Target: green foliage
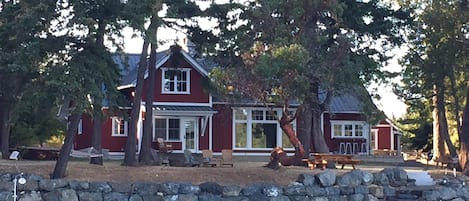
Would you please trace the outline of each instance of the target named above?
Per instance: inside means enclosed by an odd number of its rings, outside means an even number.
[[[402,143],[407,148],[413,150],[423,149],[427,151],[432,148],[432,144],[433,126],[430,114],[427,112],[421,113],[423,114],[417,113],[407,113],[406,116],[398,120],[399,127],[403,130],[403,134]]]
[[[21,146],[42,145],[53,136],[59,137],[64,135],[65,125],[56,118],[58,109],[56,104],[50,99],[58,94],[50,88],[44,85],[43,77],[32,81],[32,83],[28,84],[24,93],[23,97],[17,106],[13,118],[15,123],[12,128],[11,135],[11,146]]]
[[[50,50],[46,40],[49,23],[54,14],[55,5],[53,1],[44,1],[39,3],[31,1],[21,1],[17,3],[13,1],[2,2],[0,13],[0,41],[0,101],[7,101],[16,102],[21,95],[25,84],[38,75],[40,63],[44,61],[45,57]]]
[[[407,24],[410,17],[406,11],[390,9],[390,5],[384,5],[377,1],[362,2],[358,1],[320,1],[316,0],[278,1],[267,1],[260,0],[237,4],[232,3],[224,4],[213,4],[206,12],[217,18],[219,25],[216,32],[206,33],[199,29],[192,30],[191,34],[194,40],[201,40],[205,46],[200,49],[205,50],[207,55],[218,56],[217,62],[224,68],[229,67],[236,69],[227,71],[240,76],[222,76],[226,79],[238,78],[241,86],[230,83],[238,91],[255,95],[264,93],[271,90],[291,93],[282,99],[293,97],[301,102],[309,96],[327,92],[336,93],[347,89],[351,86],[359,86],[372,82],[382,82],[386,77],[395,75],[380,70],[381,65],[388,59],[384,53],[389,46],[403,41],[397,39],[401,34],[398,28]],[[248,86],[257,87],[260,89],[248,89]],[[383,49],[374,48],[382,44]],[[208,46],[218,47],[212,50]],[[228,81],[219,81],[226,85]]]
[[[57,30],[67,34],[59,37],[64,39],[62,45],[62,50],[55,55],[57,59],[48,65],[46,76],[46,85],[56,90],[60,94],[56,97],[56,101],[60,103],[63,97],[69,97],[73,102],[73,113],[84,113],[93,114],[93,108],[101,108],[105,102],[111,108],[118,105],[120,94],[117,90],[120,78],[120,70],[112,59],[112,55],[108,49],[104,46],[104,38],[107,37],[118,50],[121,49],[123,44],[118,42],[122,36],[120,32],[124,25],[121,21],[121,14],[124,6],[118,1],[80,1],[70,0],[65,3],[59,4],[59,8],[64,10],[68,9],[72,10],[69,15],[61,15],[58,19],[68,18],[60,24],[61,29]],[[78,27],[83,33],[77,34],[75,29]]]
[[[463,6],[463,1],[456,0],[448,1],[410,1],[402,1],[406,7],[415,11],[416,20],[412,29],[408,29],[409,52],[400,62],[405,68],[402,75],[402,86],[396,86],[395,90],[398,95],[406,101],[408,108],[408,113],[427,114],[426,118],[431,119],[429,113],[434,109],[430,99],[434,96],[434,88],[436,87],[444,92],[445,105],[450,134],[454,135],[453,142],[457,142],[457,122],[462,112],[461,106],[463,103],[468,81],[467,70],[467,66],[469,63],[469,52],[463,46],[461,40],[468,37],[467,32],[468,8]],[[421,127],[412,129],[416,132],[427,129],[426,124],[420,123]],[[411,118],[407,122],[413,122]],[[420,137],[415,133],[417,138]]]

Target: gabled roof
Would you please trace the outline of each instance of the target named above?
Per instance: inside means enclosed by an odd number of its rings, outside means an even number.
[[[378,123],[379,124],[375,126],[378,127],[385,125],[389,125],[388,126],[393,128],[393,129],[398,131],[401,132],[402,132],[402,130],[392,122],[393,121],[388,118],[387,118],[383,120]]]
[[[364,105],[359,99],[356,94],[349,92],[345,93],[344,93],[333,96],[330,103],[330,107],[328,112],[337,113],[348,113],[352,112],[361,113],[363,112],[363,105]]]
[[[141,54],[127,54],[123,55],[117,55],[113,56],[113,60],[119,67],[121,71],[121,82],[117,89],[131,88],[136,86],[137,73],[138,69],[138,65],[140,58]],[[187,52],[182,49],[180,51],[183,57],[189,64],[193,66],[195,70],[196,70],[204,76],[208,76],[208,72],[213,68],[213,66],[207,65],[202,64],[210,64],[202,58],[197,60],[189,55]],[[162,51],[156,53],[156,64],[155,68],[157,69],[161,67],[170,57],[170,49]],[[148,75],[148,70],[145,74],[145,80]]]
[[[329,110],[325,112],[334,113],[363,113],[364,111],[363,109],[364,103],[358,98],[356,93],[350,92],[346,92],[333,96],[330,103]],[[236,104],[244,106],[263,106],[264,104],[247,98],[236,100]],[[215,104],[216,103],[224,104],[227,103],[215,96],[213,100]],[[294,100],[289,101],[289,105],[294,107],[299,105],[300,103]],[[325,93],[321,93],[319,98],[321,102],[325,100]]]

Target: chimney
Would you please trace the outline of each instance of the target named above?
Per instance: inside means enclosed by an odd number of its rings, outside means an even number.
[[[182,48],[185,51],[192,57],[193,57],[197,54],[196,49],[196,45],[186,37],[182,38],[184,39],[180,39],[178,43]]]

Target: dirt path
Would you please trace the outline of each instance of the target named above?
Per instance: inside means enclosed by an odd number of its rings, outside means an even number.
[[[173,181],[174,182],[187,182],[197,184],[208,182],[215,182],[226,185],[230,184],[234,184],[243,186],[247,184],[263,182],[281,185],[286,185],[297,180],[298,176],[304,173],[315,174],[321,171],[320,169],[311,170],[305,167],[282,167],[278,170],[273,170],[262,166],[266,164],[265,162],[237,162],[233,168],[229,167],[178,167],[156,166],[147,166],[133,167],[121,166],[120,161],[105,161],[104,166],[92,165],[85,161],[70,161],[67,168],[66,179],[70,179],[86,181],[133,182],[140,181],[163,182]],[[29,161],[23,160],[17,162],[19,170],[25,173],[34,173],[48,179],[54,168],[55,161]],[[357,168],[372,172],[376,172],[388,167],[401,167],[409,169],[426,171],[435,178],[440,178],[444,176],[444,169],[439,169],[435,168],[427,169],[423,166],[415,163],[403,163],[409,166],[382,164],[359,164]],[[16,172],[16,168],[15,161],[7,160],[0,160],[0,172]],[[350,166],[343,170],[337,169],[338,174],[342,174],[351,170]],[[462,175],[458,172],[458,176]]]

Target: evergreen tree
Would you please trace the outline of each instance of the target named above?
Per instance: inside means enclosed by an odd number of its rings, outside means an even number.
[[[467,61],[467,52],[458,41],[464,38],[467,30],[467,7],[461,6],[463,2],[458,0],[452,1],[438,1],[404,1],[404,6],[411,8],[415,11],[416,21],[413,29],[409,29],[408,36],[410,51],[401,62],[405,68],[403,72],[403,86],[397,90],[401,96],[407,101],[413,110],[425,110],[433,112],[433,144],[434,158],[440,158],[448,154],[454,158],[457,154],[449,133],[453,121],[456,135],[460,130],[461,125],[458,123],[461,112],[461,102],[464,92],[467,81],[467,74],[466,69]],[[431,104],[422,105],[425,107],[412,108],[415,104],[411,104],[414,102],[427,102],[432,101]]]
[[[63,14],[57,18],[61,25],[58,29],[61,33],[66,32],[63,36],[65,42],[62,51],[57,55],[57,62],[50,66],[50,70],[48,73],[48,79],[50,86],[58,91],[62,95],[56,98],[60,102],[62,99],[67,100],[63,106],[69,113],[69,121],[64,143],[62,147],[51,178],[60,178],[64,176],[78,126],[82,114],[91,114],[94,119],[95,125],[92,144],[100,151],[101,147],[100,121],[102,113],[101,109],[104,101],[108,102],[110,108],[115,105],[120,93],[116,90],[120,79],[120,71],[117,65],[113,61],[111,52],[104,46],[104,37],[108,37],[112,39],[120,36],[120,10],[123,8],[120,2],[111,0],[107,1],[78,1],[71,0],[67,1],[61,1],[58,5],[59,11],[71,11]],[[102,164],[102,159],[98,159],[92,162],[96,164]]]
[[[391,74],[379,70],[387,59],[384,52],[394,44],[401,43],[399,29],[406,24],[409,17],[403,10],[394,10],[380,1],[320,1],[314,0],[302,1],[265,1],[259,0],[243,4],[234,4],[212,5],[206,12],[211,16],[215,16],[218,20],[217,33],[207,33],[200,30],[193,30],[191,37],[198,39],[208,41],[207,45],[217,44],[215,49],[206,46],[202,48],[207,54],[218,57],[217,62],[222,66],[232,69],[226,72],[234,72],[233,76],[222,76],[221,84],[227,86],[233,85],[234,90],[264,103],[271,103],[273,99],[259,96],[261,94],[286,94],[279,103],[285,107],[285,98],[298,100],[301,105],[300,109],[302,125],[297,134],[306,151],[330,152],[322,134],[320,118],[321,114],[328,109],[332,96],[353,88],[362,89],[363,84],[382,80]],[[362,99],[369,102],[369,97],[365,94]],[[377,46],[385,48],[380,50]]]
[[[40,66],[46,62],[48,53],[55,50],[53,43],[50,43],[53,37],[49,31],[51,21],[55,14],[55,1],[49,0],[40,1],[22,0],[17,1],[0,1],[0,39],[0,73],[0,136],[2,158],[8,158],[10,145],[9,141],[11,125],[15,123],[11,120],[18,101],[22,98],[25,90],[25,86],[38,76],[41,70]]]
[[[141,34],[141,36],[144,40],[138,68],[137,77],[131,115],[130,114],[129,133],[125,148],[125,156],[123,165],[137,165],[136,157],[136,143],[137,126],[142,99],[144,78],[145,72],[149,72],[149,77],[150,83],[154,81],[154,72],[156,64],[156,49],[158,48],[157,31],[160,28],[170,28],[183,31],[183,27],[194,25],[195,17],[201,15],[199,7],[193,1],[177,0],[149,0],[145,1],[133,0],[129,0],[126,6],[126,16],[129,21],[129,25],[137,32]],[[142,140],[139,161],[143,164],[152,164],[151,149],[153,126],[153,113],[152,104],[146,104],[146,114],[144,122]],[[146,102],[153,102],[154,92],[152,83],[146,92],[147,98]],[[160,16],[157,14],[165,8],[166,16]],[[150,46],[150,57],[147,61],[148,50]],[[149,25],[147,28],[145,25],[149,20]]]

